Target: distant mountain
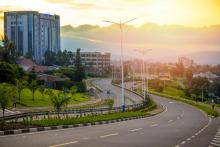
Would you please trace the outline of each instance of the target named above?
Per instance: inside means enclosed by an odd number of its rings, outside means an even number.
[[[220,51],[206,51],[204,52],[192,53],[185,56],[190,58],[193,59],[196,63],[203,64],[220,64]]]
[[[146,55],[146,59],[151,61],[168,62],[173,62],[177,61],[177,58],[183,56],[188,57],[194,59],[196,63],[203,64],[220,64],[220,25],[205,27],[196,28],[190,27],[186,27],[178,25],[160,25],[152,23],[147,23],[139,27],[130,26],[126,26],[123,33],[123,38],[124,58],[127,59],[136,58],[140,58],[140,54],[134,50],[141,49],[152,49],[152,51]],[[94,25],[90,25],[87,24],[76,27],[69,25],[61,27],[61,46],[62,50],[67,49],[67,50],[76,51],[77,48],[81,48],[81,51],[90,51],[109,52],[112,54],[112,58],[119,60],[120,54],[120,31],[117,25],[112,25],[104,27]]]
[[[155,62],[176,62],[178,59],[178,57],[186,57],[190,59],[193,59],[195,63],[200,64],[209,64],[213,65],[220,64],[220,51],[204,51],[202,52],[197,52],[186,54],[181,54],[174,56],[168,56],[157,58],[156,56],[154,59],[154,57],[150,59],[150,61]]]

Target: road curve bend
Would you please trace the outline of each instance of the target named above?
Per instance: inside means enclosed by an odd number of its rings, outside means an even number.
[[[142,119],[132,120],[121,122],[104,125],[91,126],[87,127],[58,130],[43,132],[39,132],[16,135],[4,136],[0,137],[0,147],[56,147],[62,146],[69,147],[116,147],[176,147],[180,146],[191,147],[208,147],[210,143],[215,135],[219,125],[219,119],[215,119],[207,117],[204,113],[195,108],[185,104],[157,96],[152,96],[154,100],[164,106],[166,109],[165,111],[157,115],[151,117],[147,117]]]

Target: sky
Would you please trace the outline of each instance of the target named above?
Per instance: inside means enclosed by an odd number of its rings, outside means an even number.
[[[3,35],[3,12],[17,10],[33,10],[41,12],[60,15],[62,27],[63,26],[69,25],[73,27],[62,29],[61,33],[62,37],[61,48],[70,48],[83,47],[89,49],[95,49],[100,50],[107,47],[110,50],[118,50],[118,29],[102,20],[109,20],[117,22],[121,19],[124,21],[134,18],[138,18],[129,24],[130,26],[126,28],[125,35],[127,35],[125,48],[155,48],[155,54],[168,55],[174,52],[183,53],[200,51],[220,50],[220,0],[0,0],[0,35]],[[80,25],[88,24],[89,28],[86,31]],[[97,25],[95,30],[93,25]],[[108,44],[110,40],[112,43]]]
[[[140,18],[130,23],[137,26],[147,22],[152,22],[160,24],[178,24],[197,27],[200,26],[207,26],[211,25],[220,24],[220,0],[0,0],[0,15],[2,19],[2,12],[9,10],[34,10],[39,11],[44,13],[57,14],[61,16],[61,25],[65,25],[70,24],[76,26],[83,24],[109,25],[101,20],[105,19],[117,21],[121,18],[125,20],[135,17]]]

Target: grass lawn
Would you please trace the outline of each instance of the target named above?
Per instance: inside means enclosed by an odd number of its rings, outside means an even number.
[[[220,115],[218,113],[217,111],[212,109],[210,104],[203,103],[201,102],[197,102],[193,100],[189,97],[187,97],[182,89],[178,89],[177,87],[182,87],[183,85],[177,81],[171,81],[167,83],[163,91],[162,92],[158,92],[154,89],[149,88],[150,93],[153,94],[164,97],[179,101],[189,104],[193,106],[197,107],[197,108],[202,110],[209,115],[216,117]],[[139,88],[138,91],[140,92]]]
[[[33,102],[32,97],[32,92],[28,89],[23,89],[21,93],[21,101],[17,100],[19,108],[20,107],[39,107],[52,106],[51,101],[49,95],[45,94],[43,99],[41,94],[37,89],[35,92],[35,97]],[[71,97],[69,104],[76,104],[82,102],[88,101],[90,99],[88,95],[87,94],[77,93],[76,94],[72,96],[71,94],[67,94],[68,97]],[[60,91],[58,90],[53,90],[54,93],[58,93]]]

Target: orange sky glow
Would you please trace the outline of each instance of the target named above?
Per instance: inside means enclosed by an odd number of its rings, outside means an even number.
[[[188,50],[197,50],[202,48],[219,50],[219,42],[216,38],[220,38],[219,33],[220,29],[220,0],[0,0],[0,35],[3,35],[3,12],[17,10],[33,10],[45,13],[56,14],[61,16],[61,26],[70,25],[75,27],[84,24],[97,25],[103,27],[111,25],[102,21],[105,20],[119,21],[121,17],[123,21],[135,17],[139,18],[129,24],[132,25],[136,28],[130,28],[131,32],[138,32],[138,36],[144,35],[142,29],[146,29],[148,34],[150,39],[144,40],[145,36],[141,37],[142,42],[129,36],[126,44],[132,48],[143,46],[154,48],[177,48],[180,42],[182,42],[183,51]],[[80,39],[85,39],[91,42],[102,43],[107,35],[105,36],[96,35],[96,31],[91,33],[85,32],[78,34],[65,32],[67,33],[62,33],[62,36],[74,37]],[[160,26],[153,25],[143,26],[148,22],[159,25]],[[179,29],[178,25],[182,26],[181,31],[176,31]],[[218,26],[217,32],[214,26]],[[110,35],[110,37],[114,38],[114,34]],[[195,34],[191,35],[192,32],[196,32]],[[193,41],[189,40],[191,36]],[[178,35],[177,39],[174,35]],[[114,26],[109,28],[114,29]],[[198,46],[202,43],[203,46]],[[101,30],[105,32],[107,30]],[[201,36],[202,33],[205,36]],[[85,33],[84,36],[81,34]]]

